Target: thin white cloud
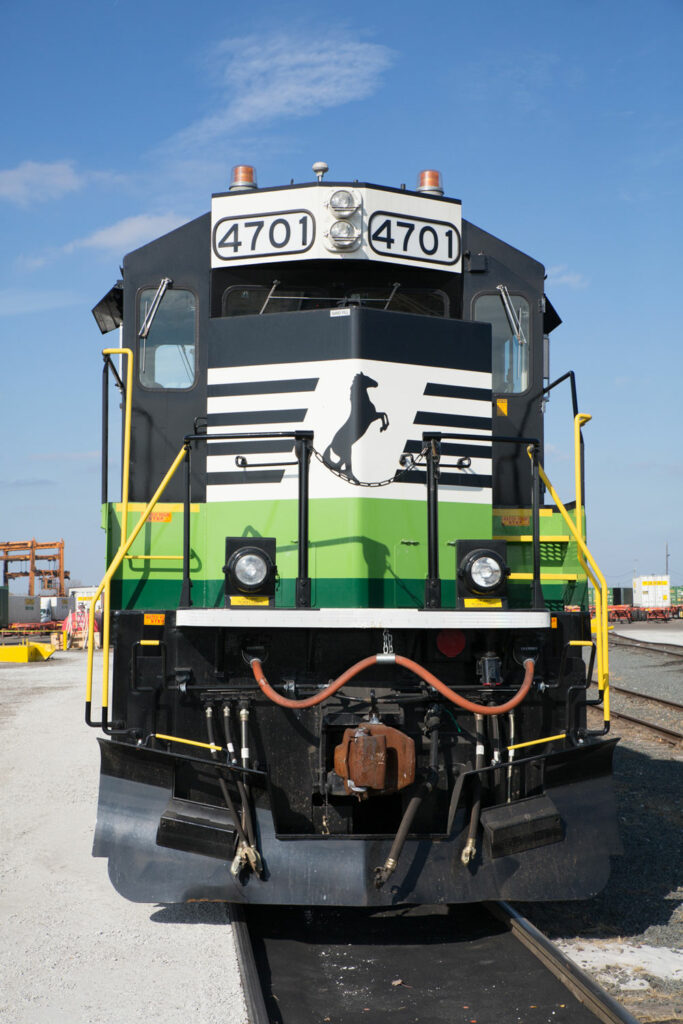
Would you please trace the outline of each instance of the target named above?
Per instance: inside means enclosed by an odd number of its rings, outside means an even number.
[[[44,452],[29,454],[27,460],[41,462],[46,461],[51,462],[61,460],[67,462],[90,462],[101,459],[101,450],[93,450],[91,451],[78,451]]]
[[[12,490],[20,488],[29,488],[49,486],[53,486],[56,482],[55,480],[40,478],[30,478],[28,479],[20,479],[0,481],[0,488],[5,489]]]
[[[77,305],[85,304],[86,300],[73,292],[62,290],[51,290],[39,288],[7,288],[0,290],[0,316],[16,316],[49,311]]]
[[[115,252],[120,254],[140,246],[172,230],[185,222],[186,218],[175,213],[158,214],[142,214],[126,218],[87,236],[73,241],[64,246],[63,252],[71,253],[79,249],[92,249]]]
[[[23,206],[32,203],[58,199],[69,193],[77,191],[83,187],[87,178],[76,171],[72,162],[65,160],[52,163],[39,163],[32,161],[25,161],[12,169],[0,170],[0,198]]]
[[[199,120],[170,140],[170,145],[185,148],[205,145],[217,138],[231,133],[234,129],[279,118],[308,116],[352,101],[366,98],[378,89],[381,74],[393,63],[394,53],[383,45],[361,41],[344,32],[317,36],[302,32],[278,32],[269,37],[257,36],[226,40],[217,47],[210,58],[210,73],[219,86],[218,112]]]
[[[575,271],[571,271],[566,265],[559,265],[548,268],[547,273],[548,278],[547,287],[551,287],[566,286],[575,289],[582,289],[587,287],[589,283],[588,279],[580,273]]]

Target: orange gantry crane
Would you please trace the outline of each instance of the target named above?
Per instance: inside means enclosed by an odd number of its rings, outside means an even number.
[[[36,579],[39,581],[39,593],[44,594],[53,592],[58,596],[65,596],[65,581],[70,578],[70,573],[64,569],[64,539],[54,542],[37,542],[35,538],[25,542],[0,542],[0,561],[2,565],[2,583],[7,586],[9,581],[21,577],[28,577],[28,597],[35,596]],[[22,563],[22,569],[11,570],[12,563]],[[46,568],[40,568],[35,564],[39,561],[49,563]]]

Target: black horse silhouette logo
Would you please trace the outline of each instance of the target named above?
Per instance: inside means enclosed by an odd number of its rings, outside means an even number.
[[[342,426],[338,429],[324,453],[323,459],[326,464],[349,479],[357,483],[358,481],[352,470],[352,447],[364,435],[375,420],[381,420],[380,432],[386,431],[390,423],[386,412],[378,412],[368,394],[368,389],[378,387],[378,382],[360,371],[354,376],[350,390],[351,409],[348,417]]]

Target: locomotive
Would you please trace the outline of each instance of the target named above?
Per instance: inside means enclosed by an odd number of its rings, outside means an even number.
[[[237,903],[358,906],[587,898],[606,884],[611,854],[619,851],[612,783],[605,583],[586,543],[583,473],[583,425],[572,371],[550,382],[549,335],[562,321],[545,295],[542,264],[462,217],[461,201],[445,196],[438,171],[422,171],[415,189],[326,180],[327,164],[317,162],[312,182],[259,188],[253,166],[236,166],[228,191],[213,196],[210,212],[126,255],[119,280],[92,311],[103,334],[119,328],[120,342],[104,350],[102,514],[108,567],[91,605],[85,722],[103,731],[95,856],[106,857],[116,890],[134,901],[224,900]],[[544,411],[551,390],[567,380],[572,391],[576,498],[565,507],[544,470]],[[109,381],[122,391],[121,501],[108,500]],[[103,699],[93,702],[94,607],[102,597]],[[590,626],[587,581],[596,587],[596,617]],[[603,709],[599,728],[587,723],[587,707]]]

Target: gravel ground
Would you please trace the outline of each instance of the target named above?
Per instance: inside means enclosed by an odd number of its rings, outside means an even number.
[[[0,665],[0,775],[4,781],[0,809],[0,911],[3,923],[0,939],[0,1020],[5,1024],[100,1024],[145,1022],[221,1024],[244,1024],[246,1017],[231,933],[224,904],[153,906],[129,903],[116,894],[107,877],[105,861],[90,857],[96,812],[99,759],[95,730],[88,730],[83,721],[85,658],[82,652],[58,652],[47,662],[16,666]]]
[[[97,801],[98,755],[95,734],[83,724],[85,658],[81,652],[59,653],[46,663],[0,667],[0,772],[5,782],[1,806],[0,908],[5,926],[0,937],[0,1020],[9,1024],[93,1024],[163,1020],[167,1024],[199,1019],[205,1024],[243,1024],[246,1018],[231,934],[223,904],[156,906],[130,904],[115,893],[106,876],[106,863],[90,856]],[[683,1020],[681,956],[683,921],[680,905],[681,824],[680,799],[683,765],[682,751],[619,722],[614,772],[625,856],[616,858],[607,890],[593,900],[570,904],[527,904],[517,907],[616,996],[641,1022],[670,1022]],[[674,700],[683,694],[683,658],[676,662],[673,675],[652,653],[628,648],[612,652],[613,682],[636,689],[677,687]]]
[[[612,732],[622,738],[615,752],[614,774],[624,855],[614,859],[611,877],[606,889],[594,899],[578,903],[518,904],[518,909],[560,946],[642,1022],[674,1022],[683,1020],[683,919],[681,867],[683,863],[681,796],[683,792],[683,749],[622,721],[614,721]],[[610,645],[610,673],[613,684],[683,702],[683,658],[658,652]],[[676,724],[651,704],[642,717],[683,730],[679,714]],[[624,700],[613,694],[613,707],[618,710]],[[640,717],[640,709],[628,709]]]

